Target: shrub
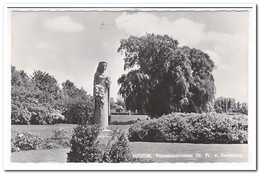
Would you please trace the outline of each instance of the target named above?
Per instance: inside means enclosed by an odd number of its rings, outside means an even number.
[[[58,129],[53,131],[53,136],[49,138],[45,139],[42,138],[35,134],[29,132],[27,133],[19,133],[15,131],[12,130],[11,147],[11,151],[14,152],[28,150],[46,149],[65,148],[70,147],[70,141],[72,132],[61,129]]]
[[[161,118],[138,122],[133,125],[129,128],[129,141],[167,142],[174,142],[197,143],[247,143],[247,138],[248,134],[247,129],[247,117],[241,115],[233,116],[222,115],[218,114],[214,115],[204,114],[201,115],[197,114],[170,114],[170,115],[159,117]]]
[[[73,124],[84,124],[88,122],[92,123],[92,105],[89,103],[76,103],[69,106],[68,105],[68,109],[64,112],[65,117],[67,122]]]
[[[122,162],[138,161],[132,158],[129,147],[129,142],[126,135],[122,131],[114,130],[112,133],[112,137],[108,144],[106,148],[101,149],[97,141],[96,140],[99,133],[99,128],[95,125],[78,125],[74,130],[71,141],[71,150],[68,154],[67,161],[70,162],[108,162],[106,163],[115,162],[117,163]]]
[[[115,163],[124,162],[128,162],[133,161],[130,150],[129,146],[129,142],[127,137],[125,133],[121,131],[117,130],[114,130],[112,134],[112,140],[107,151],[105,152],[103,156],[104,162],[111,162]]]
[[[31,116],[30,112],[27,112],[29,111],[23,108],[20,108],[16,105],[12,103],[16,103],[12,101],[11,112],[11,120],[12,124],[30,124],[30,120]]]
[[[12,130],[11,145],[11,151],[14,152],[20,151],[23,150],[34,150],[41,149],[43,148],[43,144],[44,140],[38,136],[34,134],[29,132],[30,133],[19,133]]]
[[[64,123],[65,121],[65,116],[61,115],[63,114],[57,113],[51,113],[53,114],[49,114],[47,117],[47,121],[48,119],[47,123],[49,124],[53,124]]]
[[[71,150],[67,155],[67,161],[70,162],[94,162],[98,161],[98,162],[102,160],[101,153],[98,148],[97,144],[95,141],[99,133],[99,128],[95,125],[78,125],[75,129],[74,127],[74,132],[70,141],[71,145]]]

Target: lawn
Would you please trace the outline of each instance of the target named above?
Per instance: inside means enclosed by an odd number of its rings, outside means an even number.
[[[34,133],[38,135],[43,138],[49,138],[53,135],[53,131],[61,128],[68,131],[72,131],[75,126],[78,126],[74,124],[55,124],[53,125],[12,125],[11,128],[16,131],[20,133],[25,132],[29,132]],[[111,121],[126,122],[136,120],[139,118],[141,120],[145,119],[147,117],[144,115],[112,115],[111,120]],[[131,125],[109,125],[108,129],[110,129],[112,130],[117,128],[123,130],[121,131],[127,132],[130,126]]]
[[[118,122],[123,122],[134,121],[139,119],[140,120],[145,120],[147,117],[147,115],[112,115],[111,118],[111,122],[117,121]]]
[[[72,131],[73,129],[76,125],[74,124],[56,124],[52,125],[13,125],[11,126],[12,130],[13,130],[20,133],[25,132],[29,132],[34,133],[38,135],[43,138],[49,138],[53,135],[53,131],[61,128],[68,131]]]

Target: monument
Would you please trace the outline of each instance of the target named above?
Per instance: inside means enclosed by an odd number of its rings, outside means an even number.
[[[107,129],[108,125],[108,120],[110,112],[110,98],[109,94],[110,84],[111,82],[109,77],[105,75],[105,71],[107,67],[107,63],[105,62],[99,62],[96,72],[94,76],[94,82],[93,86],[94,90],[93,95],[94,117],[94,123],[98,125],[100,130],[101,130],[99,135],[98,136],[96,141],[98,141],[99,146],[103,149],[107,147],[110,140],[111,140],[112,134],[111,136],[111,131]]]
[[[94,85],[93,83],[94,89],[93,95],[94,99],[93,98],[94,105],[94,123],[99,125],[99,128],[103,130],[107,128],[108,126],[108,118],[110,113],[109,92],[110,84],[111,82],[109,77],[105,75],[105,71],[107,67],[107,63],[105,62],[99,62],[96,72],[94,76]]]

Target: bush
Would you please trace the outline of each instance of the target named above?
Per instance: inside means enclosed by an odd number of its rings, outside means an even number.
[[[29,132],[30,133],[19,133],[12,130],[11,145],[11,151],[14,152],[20,151],[23,150],[34,150],[41,149],[43,148],[44,140],[38,136],[34,134]]]
[[[89,103],[77,103],[70,105],[66,111],[64,113],[67,123],[76,124],[84,124],[88,122],[91,123],[93,118],[92,117],[92,108],[93,106]]]
[[[48,122],[49,124],[53,124],[64,123],[65,121],[65,116],[61,115],[63,114],[57,113],[53,113],[49,115],[48,114],[47,118],[49,121]]]
[[[169,115],[160,117],[159,119],[153,119],[145,121],[138,122],[131,126],[129,130],[129,140],[132,141],[164,142],[174,142],[197,143],[247,143],[248,136],[247,127],[247,117],[241,115],[237,116],[231,116],[216,114],[217,115],[210,114],[212,115],[206,114],[202,115],[196,114],[171,114]]]
[[[78,125],[74,130],[71,141],[71,150],[68,154],[67,161],[70,162],[108,162],[106,163],[114,162],[118,163],[119,162],[128,162],[136,160],[132,158],[129,147],[129,143],[127,137],[123,132],[116,130],[112,131],[112,137],[106,148],[101,149],[97,141],[96,140],[99,133],[99,128],[95,125]]]
[[[78,125],[75,129],[74,127],[74,132],[70,141],[71,145],[71,150],[67,155],[67,161],[70,162],[90,162],[101,161],[101,153],[98,149],[97,143],[95,141],[99,133],[99,128],[95,125]]]
[[[17,86],[12,86],[11,91],[11,96],[12,100],[11,101],[11,123],[14,124],[30,124],[31,113],[28,110],[25,106],[25,104],[32,101],[31,98],[31,93],[23,87]]]
[[[29,150],[46,149],[65,148],[70,147],[70,141],[72,132],[61,129],[58,129],[53,131],[53,136],[49,138],[45,139],[42,138],[35,134],[29,132],[27,133],[19,133],[15,131],[12,130],[11,145],[11,151],[14,152]]]
[[[103,156],[103,161],[106,162],[118,163],[123,162],[129,162],[133,161],[130,150],[129,146],[129,142],[127,137],[124,132],[118,130],[114,130],[112,134],[111,143],[110,141],[109,147]]]

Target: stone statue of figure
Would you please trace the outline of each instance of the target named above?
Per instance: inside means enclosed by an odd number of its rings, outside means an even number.
[[[104,130],[105,129],[108,127],[108,119],[110,112],[110,105],[109,98],[110,98],[109,94],[110,82],[111,84],[110,78],[105,75],[104,73],[107,67],[107,63],[105,62],[99,62],[96,72],[94,76],[94,90],[93,94],[94,114],[94,123],[98,124],[100,129]]]

